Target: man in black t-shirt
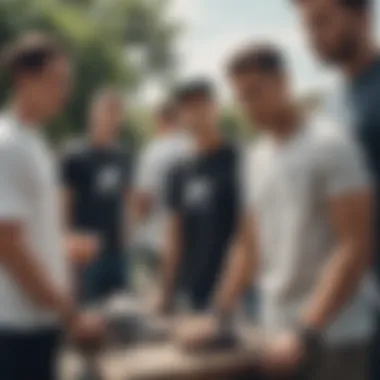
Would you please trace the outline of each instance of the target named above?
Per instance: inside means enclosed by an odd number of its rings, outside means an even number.
[[[202,311],[210,306],[236,226],[239,206],[237,182],[238,154],[235,148],[224,140],[220,130],[218,105],[214,96],[212,87],[207,81],[192,81],[181,86],[176,95],[181,122],[187,127],[195,142],[195,155],[172,170],[167,181],[166,204],[169,211],[167,249],[164,255],[163,282],[162,293],[159,298],[159,308],[169,307],[175,300],[185,301],[186,306],[196,311]]]
[[[65,192],[67,215],[67,221],[70,228],[81,233],[87,233],[96,237],[99,247],[98,252],[90,263],[86,265],[76,265],[79,298],[84,302],[92,302],[97,301],[125,287],[127,278],[127,265],[124,249],[125,215],[130,175],[130,157],[117,144],[117,140],[124,115],[123,101],[119,95],[110,90],[104,90],[95,97],[91,108],[89,132],[87,138],[80,142],[69,150],[64,157],[62,163],[62,175]]]

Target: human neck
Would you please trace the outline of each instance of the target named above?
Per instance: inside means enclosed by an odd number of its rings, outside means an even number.
[[[301,126],[302,114],[295,105],[286,108],[278,115],[277,119],[270,127],[269,133],[272,137],[279,142],[285,141],[291,137],[294,133],[296,133]]]
[[[157,136],[164,137],[172,134],[176,131],[176,127],[173,125],[166,125],[158,128],[157,132]]]
[[[112,144],[114,140],[107,136],[102,135],[102,134],[93,133],[91,134],[90,135],[90,140],[91,144],[93,147],[102,149],[107,148],[112,145]]]
[[[196,137],[196,142],[198,149],[198,151],[202,154],[206,154],[215,150],[219,148],[222,144],[222,138],[219,132],[218,131],[214,131],[214,132],[200,136]]]
[[[41,126],[46,122],[45,118],[34,104],[30,102],[25,98],[20,96],[13,99],[12,109],[15,117],[27,127],[34,128]]]

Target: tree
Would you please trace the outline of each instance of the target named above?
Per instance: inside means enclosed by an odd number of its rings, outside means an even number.
[[[72,100],[66,113],[51,130],[53,139],[58,140],[70,133],[76,133],[82,130],[86,120],[86,112],[89,100],[94,91],[102,85],[114,84],[124,89],[126,93],[136,91],[143,82],[153,76],[165,78],[168,83],[174,72],[175,58],[173,52],[173,42],[179,27],[166,20],[167,2],[162,0],[12,0],[1,0],[0,5],[0,48],[17,35],[27,30],[35,29],[48,31],[58,35],[68,42],[74,53],[76,68],[76,85]],[[6,99],[6,90],[3,79],[0,95],[0,102]],[[140,59],[135,60],[137,51]]]

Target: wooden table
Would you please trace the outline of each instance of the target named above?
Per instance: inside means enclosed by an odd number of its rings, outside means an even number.
[[[111,352],[104,354],[99,363],[102,375],[105,380],[179,380],[223,378],[228,378],[245,368],[253,368],[256,351],[254,344],[235,351],[210,354],[200,354],[196,355],[183,352],[172,344],[168,343],[163,345],[153,346],[144,346],[136,348],[122,350],[118,352]]]
[[[142,344],[128,347],[107,347],[96,357],[96,364],[102,380],[193,380],[233,378],[236,373],[244,368],[253,368],[259,341],[257,331],[252,327],[242,327],[240,332],[242,343],[238,349],[214,353],[191,354],[183,351],[171,342]],[[73,380],[74,376],[68,372],[68,368],[74,369],[80,362],[79,357],[72,352],[65,354],[64,360],[66,372],[65,380]]]

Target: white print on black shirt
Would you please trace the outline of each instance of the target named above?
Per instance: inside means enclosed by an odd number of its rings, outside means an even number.
[[[121,181],[121,172],[119,168],[115,166],[109,166],[100,170],[96,180],[96,187],[99,192],[104,193],[115,192],[120,185]]]
[[[203,178],[192,179],[187,185],[185,192],[185,204],[190,208],[194,208],[192,207],[198,208],[207,206],[210,202],[211,197],[213,192],[213,187],[211,181],[207,179]]]

